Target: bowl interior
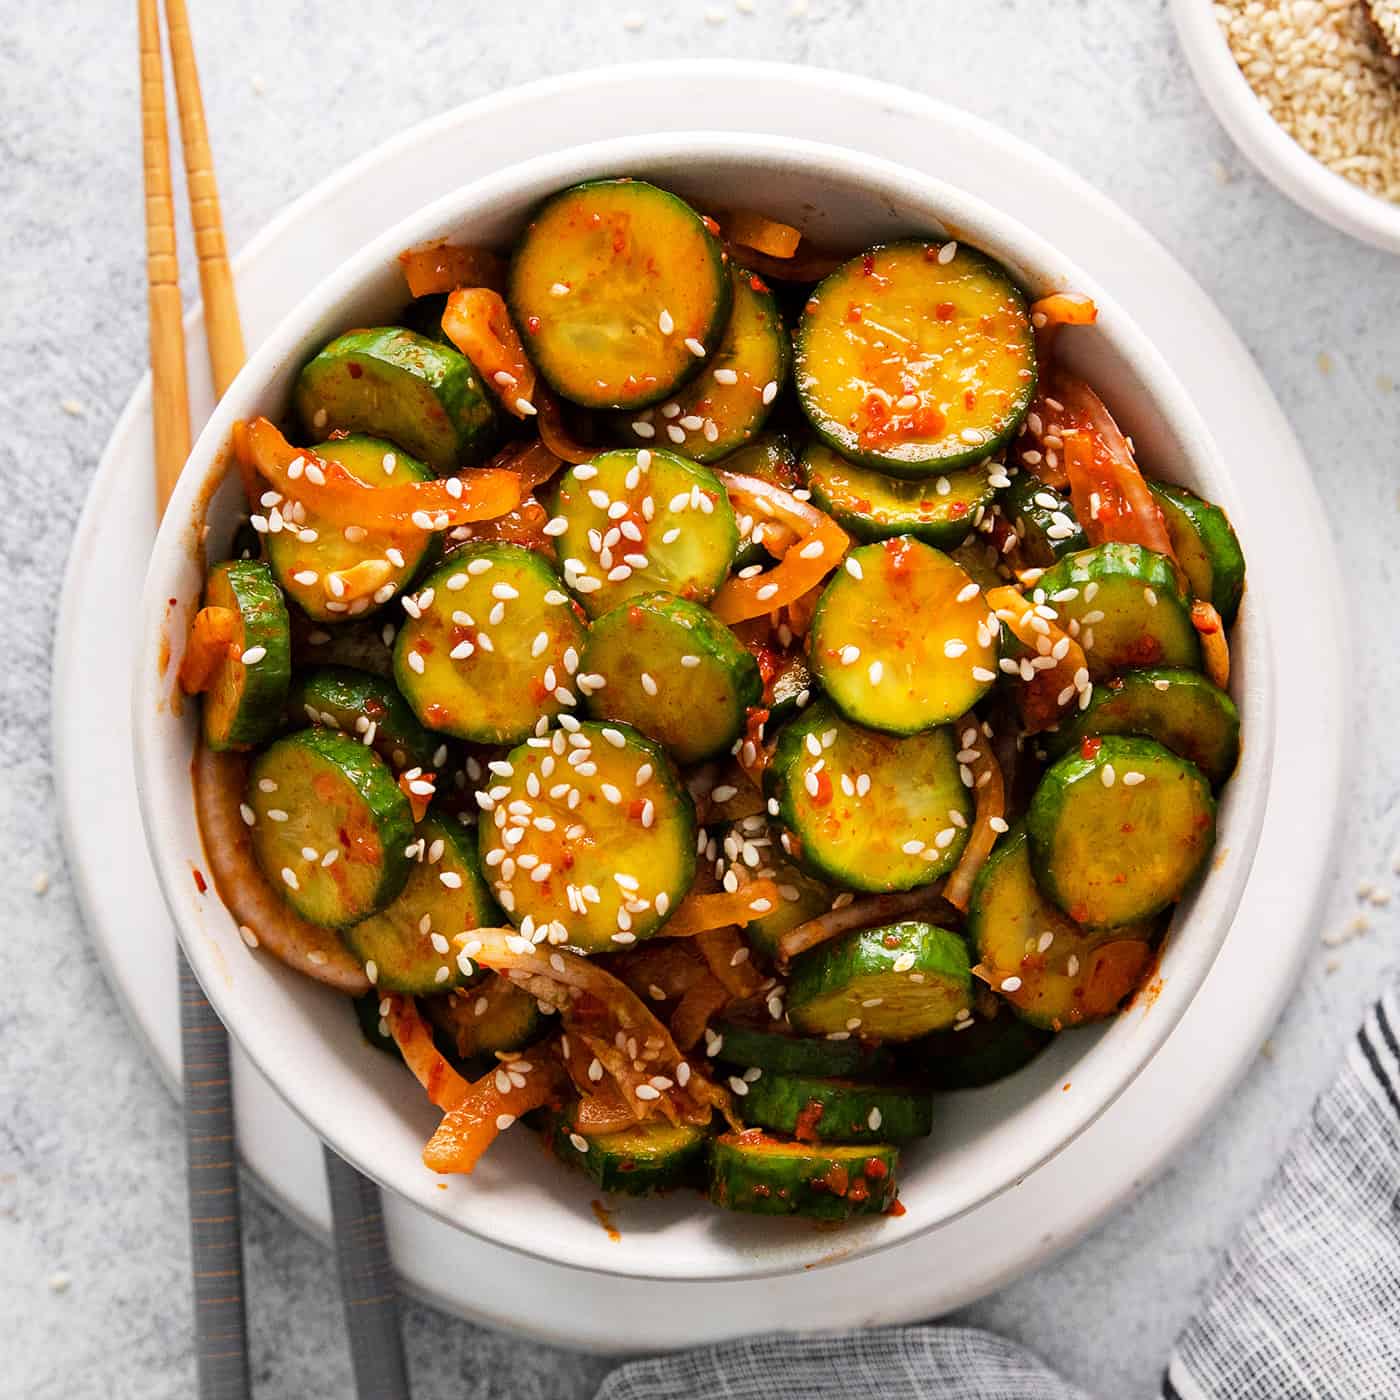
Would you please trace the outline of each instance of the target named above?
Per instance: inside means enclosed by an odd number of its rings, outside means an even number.
[[[592,1185],[548,1158],[527,1131],[505,1135],[470,1178],[441,1180],[421,1166],[420,1153],[439,1116],[390,1060],[364,1043],[347,1002],[268,958],[248,953],[218,898],[199,894],[191,871],[204,867],[188,778],[195,715],[172,698],[171,647],[176,654],[202,585],[202,544],[217,558],[230,537],[239,499],[236,481],[216,486],[231,423],[252,413],[283,414],[297,369],[321,344],[348,326],[391,320],[406,299],[394,256],[404,247],[437,237],[504,246],[542,196],[583,177],[624,173],[655,179],[705,208],[745,201],[800,227],[819,243],[853,251],[883,238],[912,233],[950,233],[992,252],[1034,293],[1069,287],[1094,295],[1102,313],[1095,329],[1069,333],[1066,349],[1076,368],[1100,390],[1153,473],[1188,485],[1227,506],[1248,549],[1250,524],[1194,408],[1151,346],[1095,282],[1027,229],[955,188],[892,164],[813,143],[733,134],[696,133],[615,140],[542,157],[448,194],[385,235],[316,287],[257,351],[202,434],[157,540],[143,604],[145,625],[133,696],[138,788],[154,863],[185,947],[212,1002],[248,1054],[300,1115],[349,1162],[437,1216],[492,1240],[561,1263],[627,1275],[680,1279],[757,1275],[806,1268],[895,1243],[952,1218],[1017,1183],[1086,1127],[1132,1080],[1175,1024],[1215,957],[1243,888],[1266,801],[1273,721],[1262,611],[1245,602],[1234,638],[1234,690],[1247,737],[1242,764],[1221,805],[1219,849],[1210,875],[1179,909],[1150,992],[1108,1025],[1064,1035],[1027,1069],[996,1086],[943,1098],[932,1138],[906,1151],[902,1216],[854,1223],[834,1233],[797,1222],[761,1221],[712,1209],[686,1191],[661,1200],[612,1202],[620,1239],[610,1239],[592,1208]]]

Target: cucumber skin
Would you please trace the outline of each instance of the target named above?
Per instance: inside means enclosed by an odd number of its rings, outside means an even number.
[[[722,1040],[714,1058],[742,1068],[758,1067],[768,1073],[828,1077],[881,1075],[892,1069],[893,1059],[887,1051],[859,1040],[836,1041],[755,1028],[731,1020],[719,1022],[715,1028]]]
[[[281,738],[261,753],[248,774],[250,792],[260,777],[267,776],[266,765],[286,753],[299,749],[336,768],[370,810],[380,842],[383,870],[369,907],[341,922],[322,926],[339,928],[386,907],[401,894],[410,874],[410,861],[403,850],[412,838],[413,824],[410,804],[381,759],[359,742],[334,731],[313,727]],[[321,923],[300,906],[275,871],[262,867],[269,884],[309,922]],[[255,836],[253,847],[256,857],[261,847]]]
[[[390,326],[348,332],[326,344],[300,371],[294,393],[295,406],[306,433],[321,437],[330,428],[343,428],[391,440],[444,476],[458,467],[478,464],[489,455],[499,436],[499,423],[493,401],[469,360],[453,347],[427,338],[405,328]],[[432,394],[441,410],[444,431],[430,438],[425,432],[417,442],[402,441],[377,415],[360,412],[329,414],[325,423],[318,425],[314,419],[322,404],[321,378],[339,375],[341,363],[353,363],[356,356],[386,366],[389,371],[411,376]]]
[[[1020,404],[1001,431],[987,441],[953,454],[917,463],[902,463],[874,452],[862,452],[836,434],[812,412],[804,382],[806,375],[806,334],[810,325],[810,313],[805,307],[794,338],[794,366],[797,396],[810,430],[840,456],[888,475],[908,479],[932,478],[997,454],[1001,449],[1014,440],[1035,397],[1038,369],[1024,294],[995,260],[965,244],[959,244],[958,255],[976,259],[1005,281],[1026,312],[1026,335],[1030,337],[1031,351],[1028,364],[1032,376],[1025,383]],[[843,264],[813,289],[806,302],[821,301],[848,270],[869,256],[906,245],[927,246],[922,240],[908,239],[879,244]]]
[[[804,1217],[822,1220],[845,1220],[857,1215],[879,1215],[889,1210],[897,1198],[898,1151],[893,1145],[819,1146],[777,1142],[751,1130],[742,1134],[727,1134],[712,1141],[710,1152],[710,1199],[720,1207],[744,1213]],[[845,1186],[838,1195],[835,1186]]]
[[[516,244],[508,269],[506,297],[512,319],[518,327],[526,327],[531,317],[531,310],[521,304],[517,281],[522,256],[534,227],[555,204],[595,189],[629,185],[636,191],[646,191],[673,204],[699,222],[700,216],[677,195],[641,180],[604,178],[586,181],[557,192],[544,201],[533,215],[525,232]],[[623,404],[604,402],[577,396],[558,383],[547,356],[538,353],[538,345],[527,340],[527,352],[536,370],[561,397],[590,408],[613,408],[629,411],[642,409],[662,402],[701,373],[706,362],[696,356],[673,378],[656,391]],[[727,272],[723,247],[710,235],[711,253],[718,291],[716,304],[709,326],[699,339],[707,346],[716,340],[729,319],[732,303],[732,289]]]
[[[1153,739],[1194,764],[1217,789],[1233,774],[1239,755],[1239,713],[1232,699],[1198,672],[1183,669],[1157,668],[1133,671],[1095,688],[1089,707],[1040,737],[1052,760],[1078,746],[1085,737],[1121,734]],[[1199,724],[1186,722],[1173,731],[1160,721],[1154,725],[1150,710],[1155,705],[1169,705],[1174,689],[1189,689],[1205,696],[1218,711],[1221,727],[1219,742],[1209,746]],[[1153,683],[1165,680],[1171,689],[1159,692]]]
[[[1148,667],[1202,668],[1199,639],[1190,620],[1189,603],[1181,592],[1171,560],[1141,546],[1114,542],[1102,544],[1065,557],[1042,575],[1036,586],[1049,597],[1062,590],[1076,587],[1081,595],[1070,603],[1051,604],[1063,619],[1102,609],[1098,597],[1086,605],[1082,592],[1089,583],[1103,584],[1107,580],[1125,579],[1153,589],[1159,599],[1156,608],[1149,608],[1144,599],[1143,608],[1152,613],[1165,606],[1178,613],[1178,634],[1173,643],[1181,648],[1178,655],[1163,655],[1161,638],[1149,638],[1152,647],[1139,646],[1130,654],[1103,659],[1103,648],[1086,648],[1087,666],[1095,682],[1120,671]]]
[[[435,1035],[454,1061],[472,1069],[470,1077],[475,1078],[496,1067],[495,1054],[522,1050],[543,1033],[543,1017],[534,998],[498,974],[486,972],[454,996],[438,996],[423,998],[422,1010],[435,1027]],[[480,1016],[475,1015],[475,1004],[480,996],[488,997],[488,1009]]]
[[[1184,488],[1155,480],[1149,483],[1149,488],[1162,507],[1168,528],[1175,544],[1173,510],[1195,535],[1208,562],[1210,573],[1209,600],[1216,609],[1226,627],[1233,625],[1242,598],[1245,584],[1246,564],[1237,536],[1224,510]],[[1194,589],[1198,580],[1192,579]]]
[[[936,1091],[950,1091],[980,1088],[999,1081],[1022,1069],[1045,1049],[1053,1038],[1053,1033],[1003,1009],[995,1018],[976,1017],[967,1031],[950,1030],[936,1033],[910,1047],[919,1054],[918,1069],[924,1080]]]
[[[582,1152],[572,1143],[568,1111],[550,1116],[545,1130],[554,1153],[562,1161],[583,1171],[604,1191],[635,1196],[645,1196],[680,1186],[699,1186],[703,1180],[703,1167],[709,1135],[705,1130],[687,1125],[674,1126],[659,1120],[651,1133],[644,1126],[590,1137],[588,1152]]]
[[[1181,768],[1188,779],[1194,774],[1204,817],[1208,818],[1209,835],[1190,875],[1175,889],[1110,923],[1095,925],[1086,920],[1076,920],[1091,927],[1123,927],[1145,921],[1171,907],[1208,861],[1215,839],[1216,804],[1204,775],[1196,767],[1153,740],[1109,735],[1095,741],[1100,745],[1092,759],[1073,752],[1062,757],[1045,773],[1031,801],[1026,818],[1035,881],[1044,893],[1072,919],[1072,900],[1056,871],[1053,847],[1063,797],[1073,785],[1083,782],[1099,783],[1098,773],[1110,762],[1120,774],[1131,763],[1153,764],[1165,760]]]
[[[880,1083],[765,1073],[749,1084],[748,1093],[737,1100],[736,1106],[745,1123],[792,1136],[807,1119],[813,1138],[820,1143],[904,1142],[928,1135],[932,1129],[932,1104],[929,1095]],[[869,1114],[877,1107],[881,1115],[878,1128],[869,1127]],[[819,1106],[819,1113],[812,1115],[812,1106]]]
[[[686,636],[688,651],[723,669],[733,693],[732,710],[723,726],[712,716],[696,716],[690,725],[662,724],[625,705],[614,704],[617,693],[611,683],[586,699],[588,711],[594,718],[624,722],[666,747],[678,764],[696,763],[727,750],[745,730],[748,709],[759,704],[763,693],[758,665],[752,654],[705,607],[671,594],[657,593],[627,600],[593,622],[584,645],[580,671],[608,676],[607,661],[600,659],[598,649],[613,635],[634,628],[639,632],[648,619],[665,631],[640,650],[644,656],[656,658],[668,691],[654,701],[657,707],[676,704],[670,693],[676,678],[687,674],[678,667],[670,673],[657,646],[663,638]]]
[[[211,729],[208,705],[202,706],[202,727],[206,744],[215,751],[250,748],[264,741],[277,729],[290,682],[291,668],[290,621],[285,601],[268,565],[255,559],[217,564],[210,575],[219,574],[232,592],[240,615],[243,649],[262,644],[267,653],[256,665],[244,668],[239,700],[227,731],[218,734]]]
[[[803,480],[815,504],[861,543],[875,543],[906,534],[943,550],[957,547],[971,534],[980,515],[992,502],[996,492],[986,481],[987,472],[977,466],[958,468],[913,482],[881,473],[857,463],[847,462],[824,444],[809,446],[802,459]],[[874,479],[868,484],[896,496],[901,489],[921,488],[921,495],[937,502],[961,500],[967,508],[958,517],[922,518],[906,508],[904,517],[893,513],[898,507],[871,500],[871,509],[862,511],[832,495],[822,471],[831,469],[825,458],[833,458],[856,476],[857,485],[866,476]],[[950,491],[946,497],[937,496],[935,483],[940,475],[949,479]],[[980,471],[982,480],[981,491],[966,489]],[[882,510],[888,518],[879,518]]]
[[[1030,566],[1045,568],[1052,566],[1060,559],[1088,548],[1089,542],[1075,516],[1072,501],[1064,493],[1046,485],[1027,470],[1022,470],[1002,496],[1002,511],[1013,525],[1018,521],[1026,521],[1025,532],[1016,531],[1021,540],[1020,553]],[[1046,493],[1061,499],[1060,511],[1075,523],[1076,534],[1063,539],[1051,539],[1046,533],[1051,523],[1051,511],[1033,499],[1038,493]]]
[[[886,1009],[848,1006],[846,1010],[861,1017],[861,1031],[886,1041],[910,1040],[952,1024],[957,1009],[970,1003],[972,992],[970,964],[964,940],[954,932],[915,919],[895,924],[850,932],[800,955],[792,964],[787,1001],[789,1022],[798,1030],[824,1035],[834,1029],[819,1022],[813,1012],[846,995],[849,988],[860,979],[897,979],[898,986],[933,991],[939,986],[929,979],[937,978],[954,996],[945,996],[948,1012],[932,1023],[917,1020],[908,1028],[885,1025]],[[894,963],[909,952],[915,955],[914,965],[905,972],[894,972]],[[908,982],[910,972],[924,975],[921,983]]]
[[[324,666],[300,675],[286,701],[289,727],[300,728],[310,723],[334,729],[319,719],[311,720],[307,706],[341,719],[340,729],[354,736],[352,716],[364,715],[379,726],[371,748],[395,768],[431,767],[433,754],[443,741],[428,734],[392,682],[373,673],[343,666]]]

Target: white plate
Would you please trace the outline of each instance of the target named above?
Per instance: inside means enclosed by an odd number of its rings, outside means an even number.
[[[1150,237],[1080,181],[984,123],[896,89],[836,75],[778,66],[691,63],[589,73],[533,85],[447,114],[373,151],[284,213],[239,259],[239,286],[249,340],[255,345],[328,263],[348,255],[402,213],[473,177],[495,164],[656,123],[683,85],[704,90],[707,111],[729,127],[815,137],[924,166],[1025,220],[1094,272],[1149,332],[1186,382],[1263,525],[1251,553],[1252,579],[1289,612],[1290,639],[1317,662],[1306,696],[1281,692],[1277,722],[1282,753],[1255,872],[1219,961],[1183,1022],[1135,1085],[1078,1141],[1016,1191],[916,1242],[819,1272],[757,1282],[665,1284],[610,1278],[606,1284],[462,1235],[395,1199],[386,1200],[396,1261],[408,1287],[461,1314],[570,1344],[609,1350],[677,1345],[743,1332],[755,1324],[819,1327],[923,1317],[980,1296],[1078,1236],[1165,1162],[1243,1072],[1292,985],[1327,854],[1312,833],[1332,829],[1340,777],[1342,622],[1332,551],[1316,504],[1299,449],[1257,370],[1205,295]],[[143,383],[113,434],[76,537],[59,624],[54,692],[69,702],[54,717],[60,804],[78,893],[114,985],[172,1082],[178,1073],[178,1030],[169,925],[142,842],[127,757],[126,717],[105,702],[125,681],[134,649],[135,607],[119,630],[80,599],[139,592],[151,522],[144,503],[149,475],[149,387]],[[316,1142],[264,1081],[242,1063],[235,1078],[241,1147],[251,1169],[292,1216],[324,1233],[330,1221]],[[198,418],[211,407],[197,325],[191,328],[192,390]],[[81,682],[96,662],[112,688],[96,694]]]

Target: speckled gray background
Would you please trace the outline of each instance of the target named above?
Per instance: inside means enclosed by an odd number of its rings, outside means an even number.
[[[459,102],[547,73],[633,58],[762,56],[854,70],[956,101],[1035,142],[1106,190],[1156,233],[1218,300],[1261,363],[1311,455],[1341,544],[1357,634],[1355,770],[1327,918],[1293,1004],[1235,1102],[1161,1180],[1071,1254],[966,1312],[969,1319],[1022,1339],[1098,1396],[1144,1396],[1223,1246],[1334,1064],[1364,1002],[1397,958],[1395,915],[1359,895],[1362,881],[1390,890],[1400,824],[1400,748],[1395,741],[1397,559],[1400,555],[1400,262],[1361,248],[1294,209],[1242,163],[1194,90],[1162,0],[807,0],[755,0],[752,6],[538,0],[512,5],[416,0],[190,0],[230,240],[235,249],[294,196],[380,139]],[[132,1039],[93,961],[64,873],[49,782],[48,675],[56,592],[72,528],[102,445],[144,366],[145,338],[134,5],[57,0],[40,7],[0,3],[0,522],[9,636],[0,692],[0,1392],[5,1397],[180,1397],[192,1391],[182,1157],[176,1106]],[[246,1205],[255,1375],[262,1398],[347,1396],[350,1375],[330,1258],[256,1198]],[[406,1334],[418,1397],[589,1397],[607,1363],[508,1340],[410,1305]],[[1372,928],[1341,948],[1322,947],[1361,913]],[[1310,657],[1293,657],[1297,685],[1307,685]]]

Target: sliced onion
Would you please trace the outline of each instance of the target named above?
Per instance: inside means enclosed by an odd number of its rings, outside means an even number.
[[[778,906],[780,895],[776,883],[769,879],[756,879],[736,892],[691,893],[677,908],[660,930],[660,935],[666,937],[688,937],[728,926],[746,924],[769,913]]]
[[[500,256],[488,250],[453,244],[440,240],[400,252],[399,260],[410,294],[417,297],[438,293],[449,293],[462,286],[483,286],[499,291],[505,290],[506,262]]]
[[[187,694],[198,694],[208,689],[219,666],[226,660],[237,659],[242,654],[236,644],[241,631],[239,617],[234,610],[221,607],[204,607],[195,615],[178,672],[180,688]]]
[[[802,238],[800,230],[753,211],[737,209],[728,211],[721,216],[721,223],[730,241],[741,246],[746,250],[754,250],[771,257],[788,261],[795,256]]]
[[[779,939],[778,952],[780,962],[786,964],[797,955],[851,930],[874,926],[905,915],[932,908],[943,901],[942,882],[938,882],[909,891],[893,894],[871,896],[831,910],[788,931]]]
[[[561,1099],[567,1083],[554,1055],[541,1050],[526,1060],[504,1060],[498,1067],[472,1083],[446,1113],[422,1154],[423,1165],[441,1174],[469,1174],[497,1136],[526,1113]],[[517,1062],[523,1067],[515,1072],[521,1083],[511,1076],[512,1065]]]
[[[1060,627],[1055,619],[1048,619],[1037,613],[1037,605],[1014,588],[1008,585],[988,590],[985,595],[998,620],[1005,623],[1019,641],[1032,652],[1027,665],[1042,657],[1049,657],[1055,664],[1036,668],[1028,681],[1022,673],[1017,689],[1018,708],[1025,728],[1030,733],[1039,733],[1057,723],[1063,710],[1075,704],[1087,683],[1088,672],[1085,654],[1079,643]]]
[[[1198,599],[1192,602],[1191,620],[1200,638],[1206,673],[1211,682],[1223,690],[1228,687],[1231,668],[1229,646],[1223,621],[1218,612],[1210,603]]]
[[[682,997],[671,1017],[671,1031],[678,1047],[688,1051],[698,1043],[707,1025],[731,1000],[729,990],[708,970]]]
[[[518,419],[536,416],[537,410],[533,401],[536,385],[535,371],[526,354],[502,296],[491,288],[462,286],[451,292],[442,317],[442,329],[458,350],[469,359],[507,412]]]
[[[749,948],[734,926],[709,929],[697,935],[696,943],[712,974],[732,997],[741,998],[751,996],[759,990],[765,981],[751,963]]]
[[[535,393],[535,405],[538,411],[537,423],[541,439],[550,452],[563,461],[574,465],[590,461],[600,453],[598,449],[579,442],[572,436],[564,422],[562,410],[558,400],[543,384],[538,384]]]
[[[256,939],[256,944],[298,972],[350,995],[361,995],[371,986],[361,964],[350,954],[336,932],[302,919],[266,881],[253,855],[250,832],[240,813],[247,779],[247,758],[242,754],[212,751],[201,742],[197,745],[192,767],[194,798],[203,848],[215,889],[237,923]]]
[[[976,805],[976,812],[971,832],[958,864],[948,878],[944,891],[944,899],[962,912],[966,913],[974,880],[990,855],[998,837],[1007,830],[1005,788],[1002,773],[991,744],[982,731],[975,715],[969,712],[957,724],[961,753],[970,754],[964,761],[972,774]]]
[[[430,1101],[445,1111],[452,1109],[465,1098],[472,1086],[452,1066],[437,1048],[431,1029],[424,1020],[414,999],[408,996],[394,994],[387,997],[388,1007],[385,1017],[390,1033],[400,1051],[407,1066],[424,1088]]]

